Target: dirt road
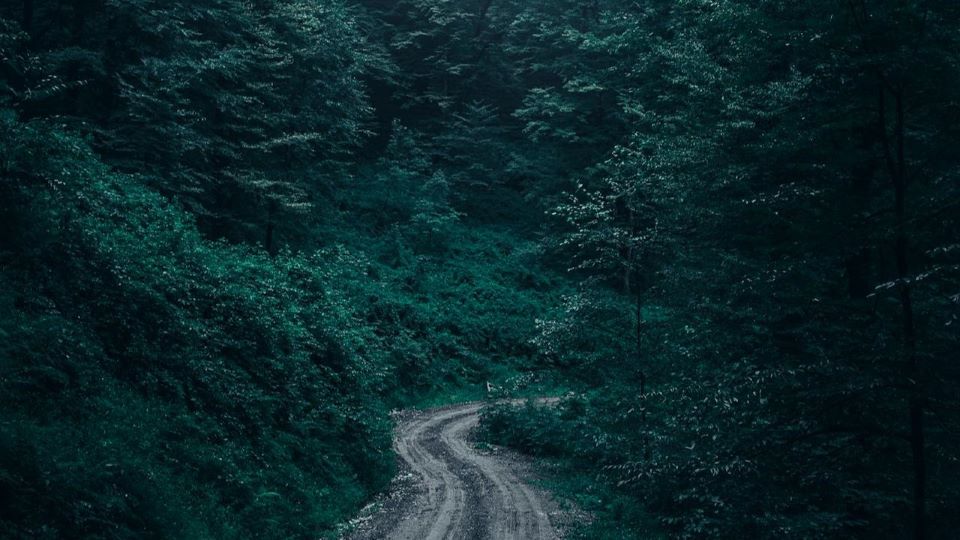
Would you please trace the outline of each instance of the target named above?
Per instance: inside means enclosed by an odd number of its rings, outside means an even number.
[[[484,539],[551,540],[559,538],[547,512],[555,512],[556,506],[546,495],[522,482],[518,475],[523,467],[503,453],[478,452],[467,438],[477,424],[480,404],[472,403],[417,412],[401,421],[394,444],[401,463],[400,475],[389,493],[367,515],[355,520],[355,529],[344,538],[351,540],[411,540]]]

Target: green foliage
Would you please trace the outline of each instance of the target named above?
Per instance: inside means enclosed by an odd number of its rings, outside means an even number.
[[[484,420],[488,437],[550,459],[564,489],[597,518],[584,537],[764,538],[947,537],[956,528],[958,440],[956,334],[960,264],[957,257],[957,39],[960,11],[951,1],[782,2],[776,1],[284,0],[280,1],[30,0],[0,4],[0,360],[0,525],[13,537],[307,538],[324,534],[386,483],[392,468],[387,408],[483,396],[488,381],[506,396],[545,384],[578,390],[555,409],[494,409]]]
[[[325,260],[282,255],[274,259],[246,248],[205,242],[183,215],[133,177],[110,172],[81,140],[40,121],[22,122],[7,112],[3,115],[3,201],[9,234],[3,245],[4,276],[2,484],[4,529],[19,537],[248,537],[252,530],[264,538],[302,536],[328,528],[390,478],[389,427],[382,405],[365,397],[378,383],[377,358],[354,347],[370,330],[351,324],[354,315],[326,295]]]
[[[562,498],[562,504],[572,504],[577,512],[586,512],[590,519],[575,525],[571,532],[571,538],[610,539],[649,539],[666,537],[655,516],[638,503],[632,493],[615,484],[606,464],[616,461],[617,456],[629,455],[629,451],[623,447],[628,441],[623,435],[611,440],[609,425],[594,423],[600,412],[593,409],[598,406],[597,401],[568,397],[557,407],[546,407],[528,403],[522,406],[500,405],[486,408],[481,426],[485,438],[497,444],[508,445],[536,456],[544,463],[548,478],[545,484]]]
[[[585,407],[565,409],[574,421],[536,420],[552,429],[543,434],[515,415],[498,412],[490,431],[501,440],[537,452],[600,463],[604,472],[598,481],[637,501],[677,537],[904,537],[914,532],[907,515],[919,513],[931,535],[948,535],[957,525],[942,502],[957,501],[955,453],[941,450],[955,445],[955,397],[945,390],[956,385],[958,372],[945,361],[957,338],[948,329],[952,316],[942,291],[956,289],[955,261],[931,257],[956,236],[956,220],[943,214],[957,195],[943,180],[956,177],[957,166],[935,157],[953,144],[956,133],[943,122],[957,110],[941,89],[954,85],[956,72],[940,67],[956,59],[947,28],[957,24],[959,12],[951,5],[878,2],[855,5],[726,2],[667,3],[604,8],[583,44],[599,63],[583,67],[585,81],[612,80],[632,132],[581,177],[553,211],[562,220],[554,246],[583,279],[583,290],[541,318],[540,349],[580,381],[605,390],[584,393]],[[543,104],[522,110],[532,134],[572,132],[566,113],[577,109],[557,91],[534,90]],[[916,481],[925,482],[926,498],[916,502]],[[944,476],[924,473],[917,459]],[[907,421],[917,409],[925,424]],[[635,362],[621,362],[635,348]],[[569,87],[582,85],[572,73]]]
[[[366,43],[345,5],[337,1],[232,2],[216,0],[178,4],[152,1],[78,2],[66,11],[57,2],[31,1],[36,24],[30,44],[51,74],[73,87],[52,97],[34,96],[29,111],[56,112],[96,133],[95,145],[111,166],[143,176],[150,186],[179,202],[198,217],[202,230],[211,237],[275,243],[262,231],[288,219],[302,219],[311,205],[309,193],[339,171],[366,134],[371,109],[361,77],[386,74],[391,69],[375,46]]]

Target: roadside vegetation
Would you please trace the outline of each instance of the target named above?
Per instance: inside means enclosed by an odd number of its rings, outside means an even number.
[[[11,538],[312,538],[329,533],[387,485],[393,473],[389,410],[495,395],[566,394],[554,410],[492,407],[482,423],[485,440],[539,456],[555,471],[555,486],[596,515],[584,538],[948,538],[959,528],[960,480],[957,333],[960,286],[960,202],[959,8],[953,0],[783,1],[363,0],[24,0],[0,5],[0,535]]]

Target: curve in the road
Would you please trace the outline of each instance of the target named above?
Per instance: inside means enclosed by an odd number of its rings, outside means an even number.
[[[499,540],[554,540],[558,537],[545,510],[550,502],[520,480],[509,463],[497,457],[478,453],[466,439],[478,422],[481,404],[472,403],[463,405],[426,411],[399,426],[395,440],[395,451],[416,479],[414,489],[394,505],[375,515],[367,526],[351,535],[351,539],[432,540],[488,539]]]

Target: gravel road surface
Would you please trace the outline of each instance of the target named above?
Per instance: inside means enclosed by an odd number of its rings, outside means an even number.
[[[366,514],[354,520],[352,529],[344,538],[348,540],[442,540],[481,539],[552,540],[560,538],[550,518],[560,514],[555,503],[543,492],[523,482],[525,465],[509,453],[477,450],[469,438],[479,419],[480,402],[460,405],[407,413],[401,419],[394,442],[395,450],[401,461],[399,474],[389,492],[366,510]]]

